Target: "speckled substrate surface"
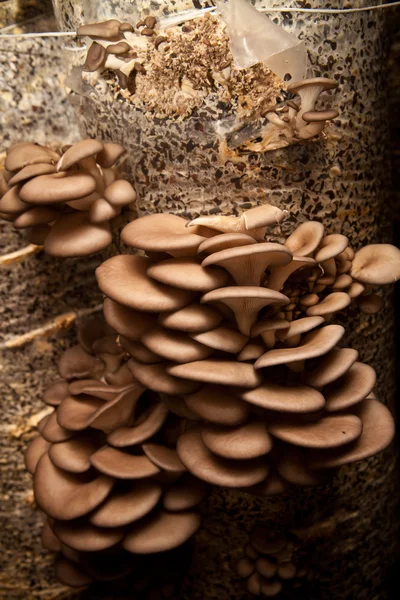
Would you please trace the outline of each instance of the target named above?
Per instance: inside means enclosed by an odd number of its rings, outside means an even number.
[[[197,114],[181,122],[170,120],[159,122],[122,102],[109,103],[77,93],[81,126],[93,135],[122,142],[131,149],[130,174],[137,173],[142,212],[146,213],[164,210],[194,217],[201,212],[229,211],[267,199],[290,211],[287,229],[299,218],[322,219],[329,230],[347,234],[355,248],[369,242],[391,241],[388,183],[387,130],[385,122],[384,21],[380,13],[341,17],[324,17],[318,24],[300,15],[296,26],[306,34],[315,64],[315,74],[338,78],[340,86],[333,103],[342,113],[328,138],[260,156],[252,155],[229,161],[219,155],[220,141],[214,133],[214,122],[225,115],[221,108]],[[250,600],[243,583],[235,574],[235,561],[241,557],[249,533],[256,522],[267,524],[272,531],[323,524],[316,540],[304,545],[302,560],[310,567],[314,578],[298,590],[286,587],[279,598],[318,600],[384,600],[389,597],[388,573],[395,560],[399,496],[394,446],[381,455],[355,466],[343,468],[334,483],[321,488],[296,489],[291,493],[268,501],[245,494],[216,491],[203,507],[205,522],[196,540],[196,552],[191,571],[177,600]],[[2,356],[1,360],[2,438],[3,490],[0,500],[1,530],[0,598],[16,600],[74,598],[80,596],[56,582],[51,569],[51,556],[40,549],[40,514],[32,509],[31,479],[23,467],[22,454],[44,407],[40,400],[45,384],[55,376],[55,362],[63,349],[73,343],[73,325],[76,315],[100,302],[92,272],[100,258],[62,261],[36,254],[17,264],[0,268]],[[376,317],[350,313],[346,343],[360,350],[361,359],[376,368],[378,379],[376,391],[382,401],[394,408],[394,349],[392,298],[388,290],[384,310]],[[6,252],[21,247],[21,238],[6,223],[1,239]],[[280,19],[288,29],[294,26],[290,12]],[[33,331],[31,342],[19,336]],[[72,324],[67,332],[62,324]]]

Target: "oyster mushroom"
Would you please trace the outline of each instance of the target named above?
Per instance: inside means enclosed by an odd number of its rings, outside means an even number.
[[[5,169],[10,172],[18,171],[29,165],[44,164],[56,164],[60,157],[58,153],[46,147],[30,142],[25,142],[23,143],[15,144],[8,150],[5,162]]]
[[[111,19],[106,21],[97,23],[81,25],[76,32],[78,37],[88,36],[92,38],[97,38],[109,40],[114,41],[121,39],[122,37],[120,28],[121,24],[117,19]]]
[[[22,185],[19,193],[21,200],[27,203],[40,204],[49,204],[69,201],[82,198],[94,192],[96,188],[96,184],[95,180],[91,175],[83,173],[76,174],[72,174],[64,172],[59,172],[35,177]]]
[[[398,280],[400,276],[400,250],[394,246],[389,244],[371,244],[363,248],[356,253],[352,263],[350,274],[353,278],[362,283],[379,285],[392,283]]]
[[[130,183],[126,180],[118,179],[107,186],[104,191],[104,197],[107,202],[111,205],[116,208],[120,208],[124,206],[128,206],[136,200],[136,193],[134,189]]]
[[[159,324],[167,328],[180,331],[185,331],[195,333],[207,332],[217,327],[222,320],[222,315],[212,308],[197,303],[193,303],[175,311],[161,313],[158,318]]]
[[[315,388],[320,388],[329,384],[337,380],[349,370],[356,361],[358,357],[358,352],[351,348],[334,348],[320,359],[317,364],[313,369],[306,371],[303,375],[303,382],[307,385],[313,386]]]
[[[104,299],[103,307],[104,315],[106,320],[115,331],[131,340],[139,340],[145,332],[152,328],[156,325],[155,317],[151,314],[136,311],[114,301],[109,298]]]
[[[325,405],[325,400],[323,395],[317,390],[310,387],[299,384],[293,385],[282,385],[268,381],[264,381],[260,386],[253,389],[242,392],[239,395],[241,399],[253,405],[260,407],[269,411],[278,411],[284,413],[311,413],[321,410]]]
[[[146,387],[156,392],[173,395],[189,394],[195,391],[198,386],[191,381],[185,379],[193,379],[178,375],[175,377],[167,363],[145,365],[131,358],[128,362],[128,366],[135,378]],[[207,361],[200,361],[201,364]],[[187,366],[185,365],[176,365],[179,366]]]
[[[189,337],[210,348],[223,352],[227,352],[236,354],[241,351],[248,340],[248,337],[231,328],[222,325],[208,331],[199,333],[191,333]],[[183,361],[174,361],[177,362],[185,362]]]
[[[201,428],[201,436],[203,444],[212,452],[218,456],[229,459],[238,460],[243,460],[256,458],[264,455],[270,452],[273,444],[272,439],[268,432],[267,426],[261,422],[251,422],[239,426],[228,428],[215,424],[204,424]]]
[[[203,253],[211,254],[225,250],[257,243],[253,237],[242,233],[222,233],[224,234],[217,235],[211,238],[207,239],[198,246],[198,254]]]
[[[147,331],[141,338],[142,343],[153,352],[167,360],[179,363],[191,362],[197,360],[201,360],[207,358],[212,352],[211,348],[190,338],[187,334],[161,328],[160,326]]]
[[[344,374],[328,387],[324,388],[324,394],[326,402],[325,408],[327,412],[333,412],[346,409],[364,400],[372,391],[376,382],[376,375],[373,368],[365,364],[356,361]]]
[[[310,317],[317,316],[323,316],[326,320],[331,315],[347,307],[350,303],[351,299],[347,293],[343,292],[333,292],[325,297],[322,301],[315,305],[311,307],[307,308],[306,314]]]
[[[324,228],[323,224],[316,221],[306,221],[298,226],[294,232],[287,238],[284,244],[292,253],[293,255],[300,256],[310,256],[316,249],[319,245],[324,235]]]
[[[169,413],[168,408],[161,402],[148,409],[145,419],[138,424],[131,427],[124,426],[117,428],[107,436],[107,441],[110,445],[118,448],[120,447],[131,446],[142,442],[148,439],[157,433],[164,424]]]
[[[267,280],[268,289],[280,291],[289,277],[298,270],[304,268],[309,268],[314,266],[316,262],[313,258],[293,256],[291,261],[284,266],[272,268],[270,270],[270,274]]]
[[[241,400],[227,390],[225,386],[208,384],[203,387],[198,391],[192,394],[184,396],[185,402],[189,408],[196,413],[203,419],[210,422],[222,425],[233,426],[241,424],[246,421],[249,413],[249,407]]]
[[[239,386],[245,388],[251,388],[255,387],[261,383],[261,376],[254,371],[253,366],[245,363],[238,362],[207,359],[179,365],[175,365],[167,367],[167,372],[176,377],[188,379],[193,381],[223,385]]]
[[[112,235],[110,226],[108,222],[91,223],[87,213],[82,212],[80,212],[62,215],[56,220],[45,239],[44,244],[45,252],[50,255],[58,257],[85,256],[97,253],[109,245],[112,240]]]
[[[148,276],[160,282],[177,288],[202,292],[210,291],[216,288],[222,287],[227,283],[228,275],[224,270],[214,266],[209,267],[203,264],[199,264],[195,258],[174,258],[159,262],[150,266],[147,272]]]
[[[383,299],[380,295],[376,294],[369,294],[367,295],[361,295],[357,300],[357,304],[358,306],[364,314],[371,315],[376,314],[382,308],[384,303]]]
[[[95,452],[90,458],[91,464],[101,473],[120,479],[144,479],[160,472],[160,469],[144,455],[134,455],[106,445]]]
[[[317,263],[322,263],[336,257],[346,249],[348,245],[348,241],[347,237],[341,234],[330,234],[323,238],[315,255],[315,259]]]

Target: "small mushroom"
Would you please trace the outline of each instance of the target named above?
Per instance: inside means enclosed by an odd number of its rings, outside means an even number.
[[[17,185],[10,188],[0,199],[0,211],[5,214],[8,215],[8,214],[13,215],[16,213],[22,213],[29,209],[30,205],[22,201],[20,197],[20,192],[21,186]]]
[[[188,257],[182,258],[174,258],[159,262],[150,266],[147,272],[148,276],[162,283],[183,289],[204,292],[210,291],[216,288],[222,287],[227,284],[228,277],[227,273],[222,269],[213,266],[209,267],[199,264],[196,259]]]
[[[62,378],[69,379],[90,377],[93,375],[101,373],[103,364],[99,359],[85,351],[80,345],[75,345],[63,353],[58,364],[58,369]]]
[[[373,315],[377,313],[382,308],[384,303],[383,299],[380,295],[376,294],[369,294],[360,296],[357,300],[357,304],[363,313],[369,315]]]
[[[83,72],[94,72],[101,68],[105,65],[107,58],[107,50],[100,44],[94,41],[93,41],[88,50],[83,68]]]
[[[193,295],[188,291],[170,287],[159,283],[147,276],[147,270],[151,264],[150,260],[142,256],[124,255],[117,255],[104,262],[96,270],[97,281],[101,291],[113,300],[125,306],[138,310],[153,312],[177,310],[189,303]]]
[[[312,316],[295,320],[291,322],[290,326],[286,332],[285,330],[285,338],[284,336],[285,345],[292,347],[296,346],[300,343],[301,339],[301,335],[310,331],[321,325],[324,321],[323,317],[319,316]]]
[[[311,470],[307,465],[305,455],[305,451],[297,447],[289,447],[291,446],[285,448],[278,460],[276,467],[279,473],[285,480],[294,485],[309,486],[320,485],[326,482],[330,476],[324,471],[320,472],[315,470]]]
[[[175,473],[182,473],[186,471],[186,469],[177,454],[176,450],[156,443],[147,443],[142,445],[143,451],[150,460],[163,471]]]
[[[104,169],[112,167],[117,161],[126,151],[124,147],[119,144],[115,143],[103,143],[103,149],[97,153],[96,162]]]
[[[290,83],[287,87],[287,91],[299,94],[301,101],[301,109],[299,113],[301,115],[309,111],[313,111],[316,101],[321,93],[322,92],[337,87],[337,82],[331,79],[320,77],[306,79]]]
[[[324,226],[320,223],[316,221],[306,221],[297,227],[295,231],[287,238],[284,245],[291,251],[293,255],[300,256],[310,256],[316,249],[319,245],[324,235]]]
[[[53,527],[54,532],[59,539],[68,547],[81,552],[96,552],[110,548],[118,543],[123,539],[124,533],[123,528],[99,528],[94,526],[87,522],[82,523],[81,521],[77,520],[72,522],[56,521]]]
[[[8,182],[8,186],[13,186],[20,183],[37,176],[42,175],[54,173],[56,172],[56,168],[53,164],[49,163],[37,163],[28,165],[19,170],[12,176]]]
[[[352,263],[350,274],[353,278],[362,283],[367,284],[383,285],[395,282],[400,278],[400,250],[394,246],[389,244],[371,244],[363,248],[356,253]]]
[[[58,379],[47,386],[43,394],[43,401],[47,404],[51,406],[58,406],[69,394],[68,383],[63,379]]]
[[[118,179],[107,186],[104,192],[104,197],[113,207],[120,208],[132,204],[136,199],[136,193],[131,184],[127,181],[122,179]]]
[[[274,349],[267,352],[256,361],[254,368],[259,369],[276,365],[300,361],[318,357],[327,353],[337,344],[344,334],[344,328],[339,325],[328,325],[315,331],[311,331],[304,339],[302,344],[295,348],[290,348]]]
[[[339,312],[345,308],[351,303],[351,299],[347,293],[343,292],[333,292],[325,297],[320,303],[311,307],[307,308],[306,314],[310,317],[317,316],[322,316],[326,318],[333,313]]]
[[[60,212],[56,209],[51,207],[43,206],[38,206],[21,214],[20,216],[15,219],[13,224],[15,229],[22,229],[39,225],[50,223],[56,220],[59,216]]]
[[[90,458],[91,464],[101,473],[120,479],[144,479],[152,476],[160,472],[160,469],[144,455],[137,455],[129,454],[118,449],[106,445],[95,452]]]
[[[57,152],[38,144],[28,142],[13,145],[8,151],[5,163],[5,169],[10,172],[18,171],[29,165],[41,164],[45,163],[54,165],[60,158]]]
[[[92,38],[96,38],[108,40],[120,39],[122,37],[120,33],[121,23],[115,19],[111,19],[106,21],[97,23],[83,25],[78,28],[77,33],[78,37],[88,36]]]
[[[104,198],[98,198],[90,205],[88,218],[90,222],[96,224],[102,223],[110,221],[116,217],[120,214],[120,209],[118,209],[109,204]]]
[[[263,274],[267,268],[278,268],[288,264],[292,258],[291,252],[280,244],[272,243],[260,243],[230,248],[212,254],[202,261],[202,266],[217,265],[223,268],[229,272],[239,286],[259,286]]]
[[[81,435],[65,441],[54,444],[52,444],[48,452],[50,460],[59,468],[71,473],[83,473],[87,471],[91,468],[90,457],[97,449],[96,439],[91,435]]]
[[[167,372],[175,377],[188,379],[192,381],[216,384],[219,385],[228,385],[249,388],[255,387],[261,383],[261,376],[254,371],[253,366],[246,363],[231,361],[206,359],[208,360],[197,361],[189,363],[171,366],[167,368]]]
[[[109,444],[118,448],[138,444],[148,439],[154,435],[160,430],[170,412],[164,403],[158,403],[148,409],[146,417],[142,422],[131,427],[121,427],[117,428],[108,435],[107,440]]]
[[[327,120],[332,120],[336,118],[339,114],[337,110],[331,109],[330,110],[316,111],[310,111],[302,113],[302,119],[308,123],[317,123],[324,122]]]

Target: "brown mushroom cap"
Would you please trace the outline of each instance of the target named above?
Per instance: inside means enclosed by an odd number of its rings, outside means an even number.
[[[205,238],[190,231],[186,228],[187,221],[178,216],[169,214],[155,214],[146,216],[131,222],[122,230],[121,239],[124,243],[130,246],[147,251],[166,252],[174,256],[185,255],[195,255],[198,247]]]
[[[319,357],[328,352],[337,344],[344,334],[344,328],[339,325],[328,325],[306,335],[303,342],[300,346],[293,348],[274,349],[267,352],[256,361],[254,368],[258,369],[296,361]]]
[[[100,141],[92,139],[85,139],[71,146],[63,155],[57,163],[57,171],[67,171],[71,167],[80,161],[89,157],[95,156],[95,155],[103,150],[103,145]]]
[[[353,278],[363,283],[381,285],[396,282],[400,277],[400,250],[394,246],[389,244],[373,244],[363,247],[356,253],[352,263],[350,274]]]
[[[57,419],[57,410],[50,415],[46,419],[43,423],[40,428],[38,428],[43,438],[49,442],[54,443],[61,442],[66,440],[76,435],[76,432],[65,429],[58,424]]]
[[[242,350],[237,356],[237,360],[242,361],[254,361],[258,359],[265,351],[265,345],[261,343],[253,342],[249,342]]]
[[[382,308],[384,303],[383,299],[380,295],[376,294],[369,294],[364,296],[360,296],[357,301],[358,306],[364,314],[371,315],[376,314]]]
[[[260,243],[230,248],[211,254],[203,260],[202,266],[217,265],[222,267],[230,273],[239,286],[259,286],[262,275],[267,268],[286,265],[291,261],[292,255],[289,249],[280,244],[272,243]]]
[[[58,370],[61,377],[65,379],[84,378],[90,377],[101,372],[102,367],[102,363],[99,359],[85,351],[80,345],[75,345],[64,352],[61,356],[58,365]]]
[[[80,199],[94,192],[96,188],[96,181],[91,175],[84,173],[72,174],[63,172],[44,175],[42,175],[30,180],[21,187],[20,193],[20,197],[24,202],[36,204],[49,204],[63,202]]]
[[[206,385],[196,392],[190,395],[185,396],[184,399],[187,406],[205,420],[213,423],[230,426],[242,424],[247,418],[249,413],[249,407],[242,400],[229,393],[225,386],[211,385]]]
[[[324,232],[324,228],[323,224],[316,221],[306,221],[298,226],[294,232],[287,238],[284,245],[291,251],[293,255],[300,256],[308,256],[313,253],[321,242]]]
[[[307,448],[333,448],[347,444],[355,440],[361,435],[363,428],[362,420],[354,415],[335,415],[322,418],[316,422],[306,423],[291,422],[283,420],[273,424],[269,424],[268,428],[271,434],[281,440],[290,444]]]
[[[159,262],[151,266],[148,270],[147,275],[162,283],[183,289],[201,292],[206,292],[223,286],[227,283],[228,275],[225,271],[216,267],[203,267],[193,258],[184,257],[182,258],[174,258]]]
[[[149,259],[141,256],[125,255],[117,255],[107,260],[96,269],[96,277],[101,291],[113,300],[121,304],[137,310],[148,312],[158,312],[176,310],[188,304],[192,298],[191,292],[170,287],[159,283],[147,276],[147,270],[151,263]]]
[[[310,331],[314,329],[320,325],[324,322],[323,318],[319,316],[311,316],[298,319],[291,322],[287,332],[286,331],[285,340],[289,339],[293,336],[298,336]]]
[[[156,505],[160,499],[162,492],[161,486],[157,483],[149,479],[141,481],[136,481],[129,487],[119,492],[114,491],[106,500],[103,504],[92,513],[89,519],[90,523],[99,527],[118,527],[127,525],[147,515]]]
[[[333,348],[330,352],[321,358],[315,368],[311,370],[307,370],[303,375],[303,382],[308,385],[319,388],[333,382],[343,375],[354,364],[358,357],[358,353],[355,349],[349,348]]]
[[[41,534],[41,540],[43,547],[53,552],[60,552],[62,545],[60,541],[55,535],[52,530],[50,526],[49,522],[46,518]]]
[[[29,473],[33,474],[41,457],[47,452],[51,444],[41,436],[38,436],[31,441],[28,446],[24,456],[24,462],[27,469]]]
[[[55,466],[68,472],[75,473],[83,473],[91,468],[90,457],[98,448],[98,444],[93,436],[87,435],[82,435],[56,444],[52,444],[49,450],[49,457]]]
[[[109,434],[106,441],[111,445],[117,447],[123,447],[141,443],[154,435],[160,430],[170,412],[164,403],[159,403],[154,406],[149,408],[147,417],[143,422],[131,427],[121,427],[116,429]]]
[[[271,304],[289,304],[289,299],[281,293],[274,290],[253,286],[229,286],[227,287],[213,290],[202,296],[201,303],[216,302],[221,302],[227,306],[234,312],[239,330],[243,335],[249,335],[252,327],[257,319],[257,315],[262,308]]]
[[[321,242],[319,247],[315,255],[315,260],[319,263],[324,262],[330,259],[335,257],[341,253],[347,248],[348,244],[348,238],[341,234],[331,234],[324,237]]]
[[[96,161],[102,168],[109,168],[113,166],[117,161],[126,151],[124,147],[119,144],[115,143],[103,143],[103,149],[97,154]]]
[[[55,165],[48,163],[40,163],[28,165],[19,170],[12,176],[8,182],[8,186],[12,186],[37,176],[46,174],[55,173],[56,169]]]
[[[239,332],[229,327],[224,326],[220,326],[211,330],[200,333],[190,334],[190,338],[210,348],[221,351],[236,354],[241,351],[248,340],[248,338]],[[183,361],[175,361],[178,362],[185,362]]]
[[[244,246],[257,243],[253,237],[242,233],[224,233],[207,239],[200,244],[198,248],[198,253],[205,253],[210,254],[219,252],[230,248]]]
[[[136,200],[136,193],[134,189],[128,181],[121,179],[115,181],[106,187],[104,194],[105,199],[113,206],[119,208],[128,205],[132,203]]]
[[[145,365],[136,361],[131,358],[128,362],[128,366],[135,378],[142,384],[150,389],[159,393],[163,393],[173,395],[189,394],[195,391],[197,387],[193,382],[180,378],[180,376],[175,377],[170,371],[168,363]],[[205,362],[200,360],[200,363]]]
[[[175,473],[182,473],[186,471],[185,467],[178,456],[176,450],[156,443],[148,443],[142,445],[142,448],[147,457],[157,466],[164,471]]]
[[[178,454],[185,465],[192,474],[201,479],[214,485],[229,487],[246,487],[254,485],[264,480],[268,473],[268,468],[265,463],[265,459],[256,459],[233,461],[218,457],[208,450],[204,444],[201,437],[201,428],[195,427],[188,430],[180,436],[177,445]]]
[[[112,240],[112,233],[108,222],[92,224],[90,221],[86,212],[78,212],[60,216],[54,224],[46,238],[44,245],[45,252],[50,255],[59,257],[80,256],[85,256],[97,253],[102,250],[110,244]]]
[[[310,387],[304,386],[299,384],[287,386],[282,385],[268,381],[257,388],[240,393],[240,397],[245,401],[268,410],[274,411],[294,413],[308,413],[317,411],[323,408],[325,404],[324,396],[316,390]]]
[[[194,303],[175,311],[171,312],[165,312],[159,315],[158,320],[159,324],[170,329],[195,333],[206,332],[218,326],[222,319],[222,315],[210,307]]]
[[[47,147],[41,146],[38,144],[28,142],[13,145],[8,151],[5,163],[5,168],[11,172],[20,170],[29,165],[32,165],[40,163],[55,164],[60,158],[58,154]]]
[[[320,122],[328,120],[332,120],[336,118],[339,114],[338,110],[331,109],[329,110],[309,111],[302,113],[302,119],[309,123],[316,122]]]
[[[37,466],[34,479],[34,490],[36,501],[45,513],[54,518],[64,520],[74,519],[86,514],[103,502],[110,492],[114,483],[114,479],[104,475],[86,481],[80,476],[65,472],[54,465],[46,453],[41,458]]]
[[[196,532],[200,525],[200,517],[197,513],[191,512],[171,513],[160,510],[145,520],[133,526],[126,536],[123,543],[123,547],[128,551],[135,554],[151,554],[155,552],[163,552],[172,549],[181,545],[185,542]]]
[[[142,343],[153,352],[166,359],[172,361],[179,363],[190,362],[207,358],[212,353],[212,349],[204,345],[193,340],[184,333],[180,333],[159,327],[157,327],[146,332],[141,339]]]
[[[251,332],[251,336],[255,337],[264,333],[269,332],[273,332],[285,330],[288,330],[290,326],[290,322],[284,319],[270,318],[268,319],[264,319],[259,321],[252,326]]]
[[[148,329],[153,328],[156,324],[155,318],[150,314],[145,313],[133,310],[108,298],[104,299],[103,307],[104,315],[106,320],[112,328],[120,334],[132,340],[139,340]]]
[[[56,535],[65,545],[74,550],[85,552],[95,552],[109,548],[115,545],[123,539],[124,532],[124,528],[98,528],[87,522],[82,523],[80,520],[71,522],[55,521],[53,528]]]
[[[49,223],[56,220],[59,216],[59,210],[51,207],[43,206],[39,206],[28,210],[20,215],[15,219],[13,224],[15,229],[22,229],[35,226]]]
[[[345,409],[356,404],[364,399],[370,394],[374,387],[376,382],[376,374],[373,368],[368,365],[359,362],[355,362],[345,374],[344,374],[328,388],[323,390],[326,401],[326,411],[331,412]]]
[[[393,418],[387,407],[372,397],[368,397],[361,403],[355,407],[354,411],[362,421],[363,427],[361,436],[349,446],[335,450],[325,451],[321,451],[317,454],[311,451],[309,458],[309,464],[312,469],[326,468],[332,468],[359,461],[374,455],[384,450],[391,442],[394,436],[395,430]]]
[[[110,221],[120,214],[120,210],[112,206],[103,198],[98,198],[93,201],[89,208],[89,218],[90,222],[95,223],[101,223],[106,221]]]
[[[172,512],[180,512],[194,507],[200,503],[205,497],[208,491],[208,486],[202,481],[194,477],[189,472],[170,487],[164,494],[162,502],[165,509]]]
[[[335,313],[347,307],[350,303],[351,299],[347,293],[343,292],[333,292],[328,295],[320,302],[318,304],[308,308],[306,314],[311,317],[314,316],[321,316],[330,315],[331,313]]]
[[[104,446],[91,456],[90,460],[92,465],[100,472],[121,479],[143,479],[159,473],[160,469],[155,465],[145,455],[132,455],[109,446]]]
[[[214,424],[204,424],[201,428],[201,437],[204,444],[209,450],[218,456],[229,459],[242,460],[256,458],[267,454],[272,448],[272,439],[268,432],[266,424],[261,422],[253,422],[231,428],[227,428]]]
[[[15,186],[10,188],[0,199],[0,211],[5,214],[13,215],[15,213],[20,213],[29,209],[29,204],[27,204],[21,200],[19,195],[21,187],[19,184]]]
[[[81,570],[78,566],[67,559],[58,557],[55,563],[55,573],[58,580],[62,583],[70,587],[77,588],[85,586],[92,582],[92,578]]]
[[[166,371],[174,376],[188,379],[193,381],[225,385],[237,386],[247,388],[251,388],[255,387],[261,383],[261,376],[255,372],[253,366],[249,364],[232,361],[227,361],[207,359],[184,364],[169,366]]]
[[[120,336],[120,344],[127,352],[131,357],[143,363],[150,364],[159,363],[164,362],[164,358],[157,354],[153,352],[142,343],[138,341],[133,341],[126,338]]]
[[[106,21],[97,23],[81,25],[77,31],[77,36],[88,36],[92,38],[98,38],[107,40],[120,37],[120,27],[121,23],[115,19],[111,19]]]
[[[57,406],[69,395],[68,384],[64,379],[58,379],[47,386],[44,392],[43,397],[43,401],[47,404],[53,406]]]

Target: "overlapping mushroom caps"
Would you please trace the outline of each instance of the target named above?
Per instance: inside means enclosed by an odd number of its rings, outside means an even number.
[[[0,185],[0,217],[13,223],[16,229],[26,231],[28,239],[34,244],[43,246],[47,254],[62,257],[91,255],[107,247],[112,241],[110,222],[121,213],[122,207],[134,203],[136,195],[130,183],[119,176],[116,163],[125,151],[119,144],[101,142],[97,140],[85,139],[72,146],[64,147],[58,152],[44,146],[28,142],[14,145],[8,151],[5,163],[5,169]]]
[[[279,224],[285,213],[267,204],[237,216],[204,217],[188,222],[178,216],[157,214],[141,218],[124,227],[121,239],[129,246],[144,251],[148,256],[118,255],[106,261],[96,270],[100,290],[105,294],[104,311],[106,320],[125,339],[124,346],[131,357],[126,365],[139,383],[156,393],[169,409],[188,421],[177,439],[177,455],[184,466],[197,478],[214,485],[245,489],[257,495],[283,492],[289,484],[310,485],[325,482],[338,466],[371,456],[389,445],[393,435],[393,421],[388,409],[371,395],[376,380],[373,369],[357,360],[357,351],[341,346],[344,328],[328,322],[335,313],[358,301],[375,284],[394,282],[400,275],[400,251],[389,245],[373,245],[354,252],[342,234],[325,234],[323,225],[316,222],[303,222],[283,245],[264,239],[269,226]]]
[[[35,500],[47,517],[43,537],[44,547],[61,553],[57,563],[57,574],[63,582],[72,586],[84,585],[93,580],[125,576],[138,566],[138,556],[169,552],[185,543],[198,530],[200,519],[196,506],[207,494],[207,485],[190,474],[177,455],[176,442],[184,427],[185,419],[170,410],[159,394],[150,391],[135,377],[126,361],[126,347],[130,348],[131,340],[115,334],[105,321],[96,318],[83,323],[79,332],[79,343],[62,354],[58,367],[60,378],[48,386],[44,395],[44,403],[54,407],[54,412],[42,420],[39,426],[40,435],[29,444],[25,459],[27,468],[33,475]]]

